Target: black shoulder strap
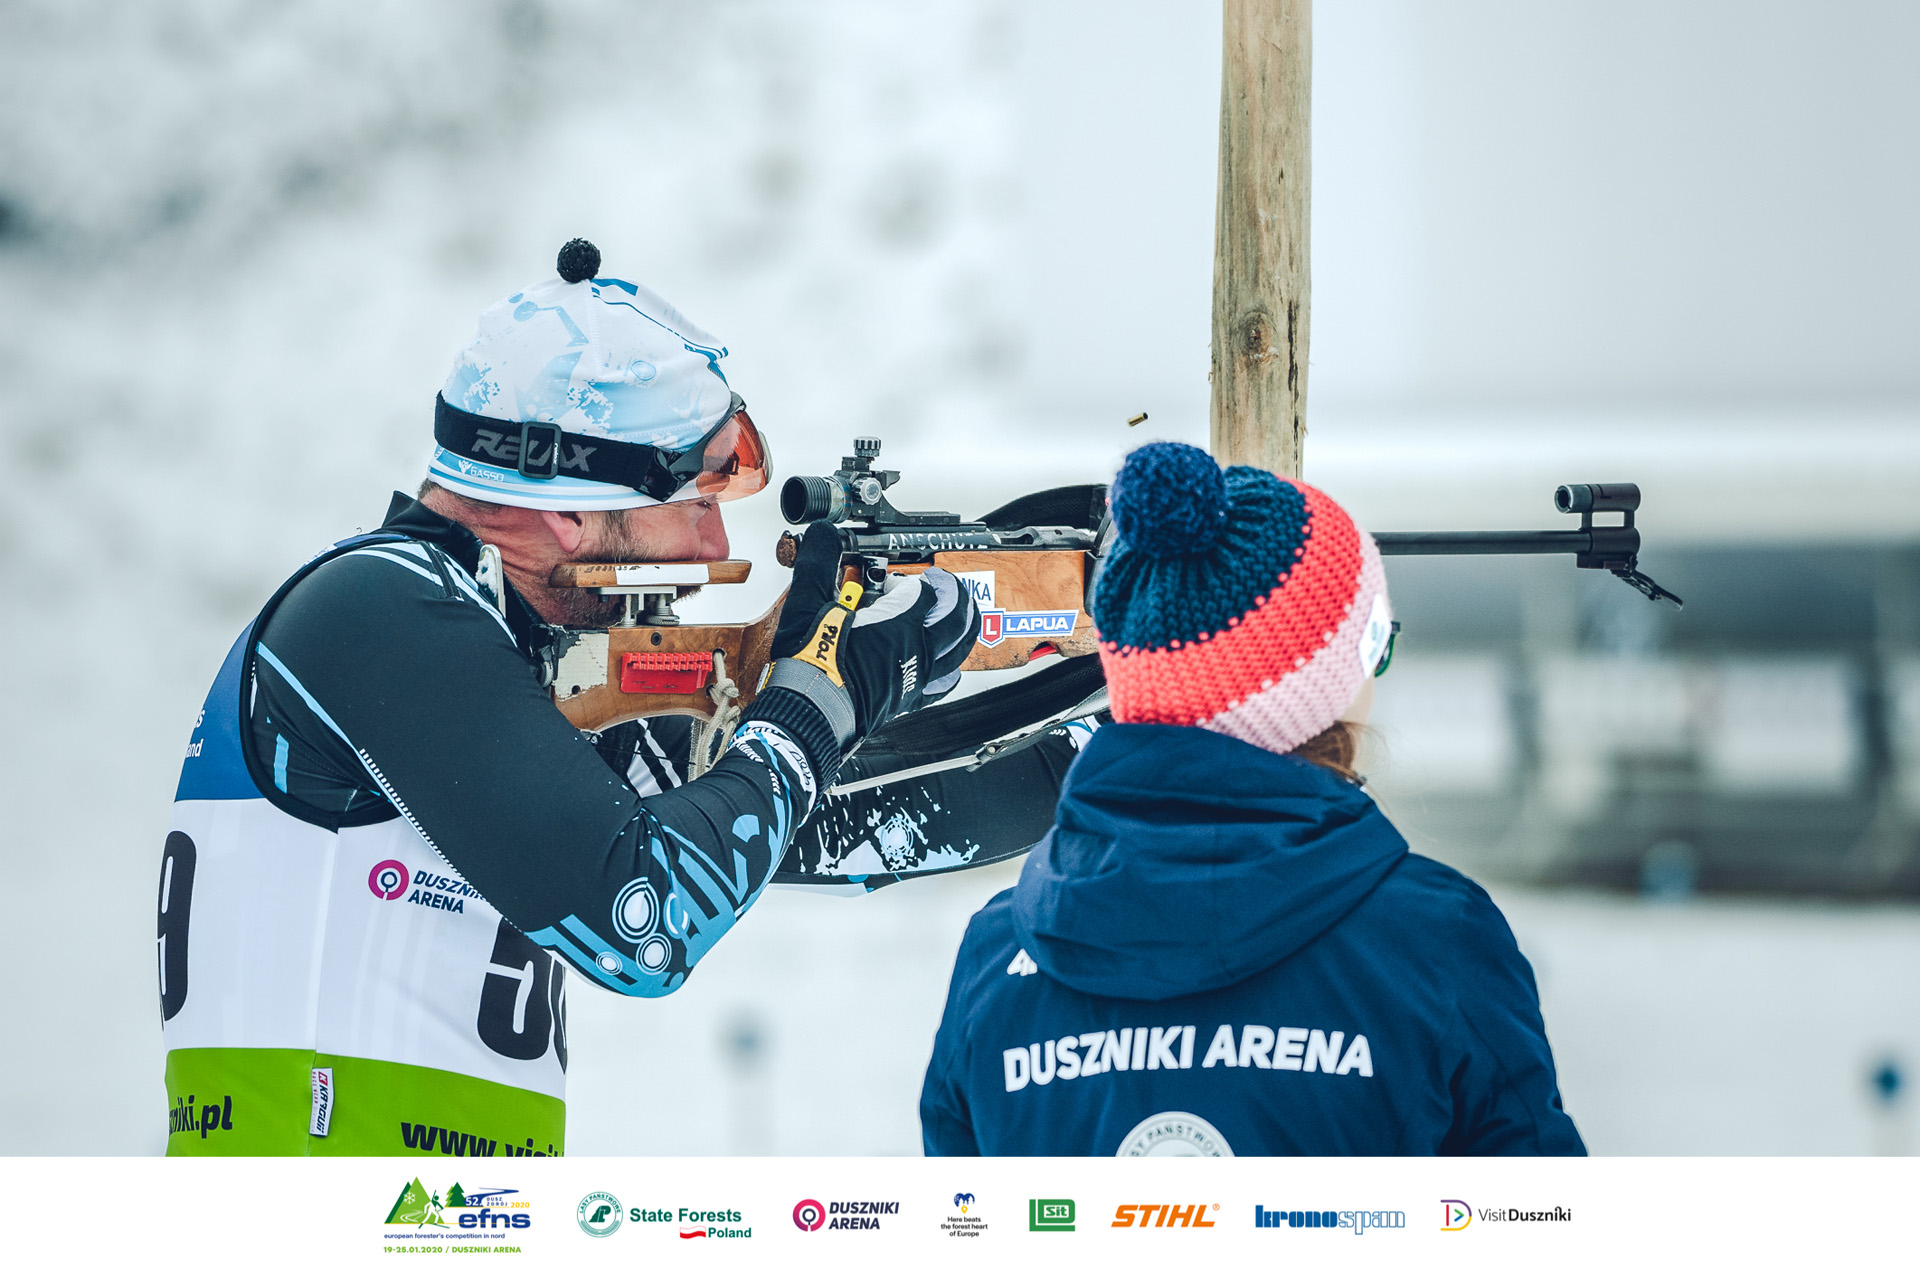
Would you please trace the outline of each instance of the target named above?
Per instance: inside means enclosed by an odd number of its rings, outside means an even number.
[[[944,757],[972,750],[1072,708],[1105,683],[1098,653],[1068,659],[1034,673],[965,698],[930,707],[889,722],[865,742],[861,748],[909,756]]]

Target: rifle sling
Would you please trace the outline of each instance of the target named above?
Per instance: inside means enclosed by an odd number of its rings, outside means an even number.
[[[1063,660],[1035,673],[953,702],[937,705],[889,723],[862,746],[899,755],[944,759],[960,753],[969,756],[983,745],[1073,708],[1102,686],[1105,680],[1098,653]]]

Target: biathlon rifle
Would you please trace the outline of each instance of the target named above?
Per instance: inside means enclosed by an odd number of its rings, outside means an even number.
[[[870,601],[887,573],[918,573],[933,565],[955,573],[981,609],[982,632],[962,671],[1014,669],[1051,654],[1066,658],[1016,681],[891,722],[868,742],[903,758],[941,756],[934,762],[835,788],[839,792],[953,767],[974,767],[1033,743],[1057,724],[1106,708],[1090,608],[1091,588],[1111,533],[1104,483],[1061,487],[1022,497],[969,522],[948,511],[898,511],[886,497],[900,472],[874,468],[882,441],[862,436],[834,475],[789,477],[781,492],[782,515],[795,526],[827,519],[840,531],[842,580],[860,581]],[[702,585],[743,583],[752,567],[746,560],[708,562],[558,565],[550,583],[623,598],[623,620],[604,630],[562,630],[551,667],[555,703],[574,725],[590,732],[653,715],[691,715],[713,728],[731,723],[759,688],[785,594],[754,622],[723,624],[682,623],[672,609],[678,596]],[[1482,532],[1380,532],[1373,535],[1382,555],[1573,554],[1578,567],[1610,571],[1652,601],[1682,602],[1638,570],[1637,484],[1563,484],[1554,495],[1558,511],[1582,516],[1578,529]],[[775,554],[789,568],[798,539],[785,532]],[[1595,514],[1619,514],[1620,523],[1595,524]]]
[[[1039,657],[1091,658],[1098,647],[1086,599],[1096,553],[1107,531],[1106,484],[1060,487],[1017,499],[973,521],[945,511],[901,511],[886,496],[901,474],[874,467],[882,441],[862,436],[834,475],[789,477],[781,492],[782,515],[795,526],[826,519],[840,530],[842,578],[864,585],[863,604],[876,598],[887,574],[918,573],[933,565],[952,571],[981,610],[981,636],[960,669],[974,671],[1020,668]],[[577,727],[592,731],[649,715],[688,714],[710,722],[750,703],[767,663],[784,595],[754,622],[726,624],[682,623],[672,608],[679,595],[702,585],[744,583],[752,567],[746,560],[701,563],[565,564],[555,567],[549,582],[624,598],[622,621],[606,630],[563,631],[555,649],[552,690],[557,706]],[[780,565],[790,568],[798,539],[786,532],[775,550]]]

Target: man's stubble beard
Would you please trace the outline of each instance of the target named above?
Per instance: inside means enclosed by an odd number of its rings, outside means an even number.
[[[633,529],[628,509],[601,511],[602,521],[599,534],[592,549],[583,551],[571,562],[609,564],[634,564],[658,562],[660,558]],[[623,615],[626,596],[602,595],[587,589],[566,590],[559,601],[563,616],[559,624],[576,629],[599,629],[615,625]],[[678,600],[685,600],[698,594],[701,586],[679,589]]]

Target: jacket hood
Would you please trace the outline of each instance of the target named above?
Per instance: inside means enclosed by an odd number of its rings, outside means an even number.
[[[1364,791],[1323,767],[1196,727],[1115,723],[1096,731],[1067,775],[1051,832],[1031,853],[1011,900],[1016,937],[1043,973],[1079,991],[1105,997],[1157,1000],[1225,988],[1272,966],[1302,948],[1353,909],[1407,854],[1407,844]]]

